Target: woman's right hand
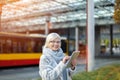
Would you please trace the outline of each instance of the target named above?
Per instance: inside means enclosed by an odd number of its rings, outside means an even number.
[[[70,56],[65,56],[62,61],[64,64],[70,59]]]

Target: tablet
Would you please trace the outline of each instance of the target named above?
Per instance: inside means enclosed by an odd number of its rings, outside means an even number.
[[[81,51],[74,51],[71,56],[69,60],[68,60],[66,64],[68,66],[66,67],[71,67],[72,66],[71,63],[73,59],[77,58],[80,52]]]

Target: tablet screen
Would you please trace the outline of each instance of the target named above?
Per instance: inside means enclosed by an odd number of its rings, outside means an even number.
[[[77,58],[80,52],[81,51],[74,51],[71,56],[69,60],[68,60],[66,64],[68,66],[66,67],[71,67],[72,66],[71,63],[73,59]]]

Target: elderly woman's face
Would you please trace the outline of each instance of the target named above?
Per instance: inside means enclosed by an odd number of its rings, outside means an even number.
[[[50,40],[48,47],[53,50],[58,50],[61,46],[61,40],[59,38],[55,38],[57,39]]]

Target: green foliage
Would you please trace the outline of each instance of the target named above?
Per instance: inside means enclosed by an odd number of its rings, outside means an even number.
[[[73,76],[73,80],[120,80],[120,64],[115,64],[113,65],[105,66],[97,70],[90,72],[85,72],[79,73]]]

